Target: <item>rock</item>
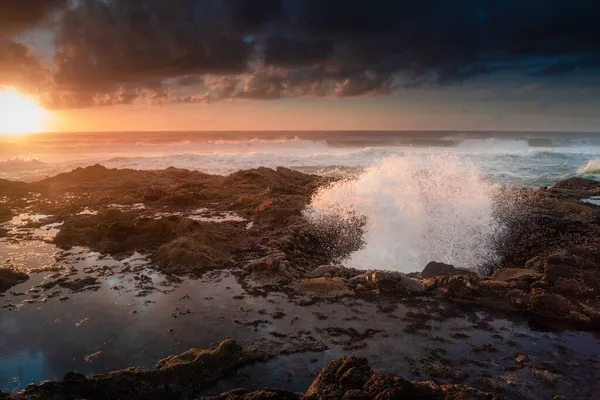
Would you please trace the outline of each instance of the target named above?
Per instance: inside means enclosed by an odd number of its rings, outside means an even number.
[[[448,294],[452,297],[467,299],[470,298],[476,298],[480,296],[481,291],[479,286],[480,282],[478,278],[473,276],[460,275],[456,275],[448,278],[442,283],[440,285],[447,290]]]
[[[505,268],[496,271],[492,276],[492,280],[499,281],[507,282],[524,281],[530,284],[542,278],[542,274],[536,272],[530,269]]]
[[[327,277],[337,277],[347,279],[349,279],[358,275],[361,273],[359,270],[348,268],[342,265],[323,265],[325,266],[320,266],[308,273],[307,276],[309,278],[318,278],[323,277],[327,275]]]
[[[298,394],[292,393],[284,390],[276,389],[269,389],[253,392],[241,389],[236,389],[214,397],[202,397],[203,400],[301,400]]]
[[[570,301],[560,294],[548,292],[538,289],[534,289],[532,293],[530,306],[532,311],[539,314],[549,316],[558,319],[568,317],[569,313],[575,308]]]
[[[538,257],[533,258],[529,260],[525,263],[525,269],[529,269],[541,274],[543,274],[544,270],[544,265],[545,261],[543,257]]]
[[[427,278],[445,276],[450,276],[460,274],[454,266],[447,264],[435,262],[430,262],[424,269],[421,274],[422,278]]]
[[[92,286],[95,286],[99,284],[98,279],[93,277],[87,277],[83,278],[78,278],[72,281],[68,281],[60,282],[59,286],[69,289],[75,292],[84,290]]]
[[[366,359],[351,356],[349,357],[343,357],[331,362],[321,371],[307,391],[305,396],[312,396],[320,400],[341,399],[347,391],[355,389],[361,389],[371,377],[373,373]]]
[[[289,283],[293,281],[297,277],[298,271],[294,270],[289,262],[285,253],[281,252],[275,252],[267,256],[248,262],[243,268],[243,275],[247,278],[255,282],[262,284],[266,284],[277,285]]]
[[[487,280],[481,282],[479,287],[482,297],[492,297],[502,299],[507,296],[506,295],[511,286],[508,282],[492,280]]]
[[[586,191],[591,190],[600,189],[600,182],[582,178],[570,178],[565,180],[557,182],[552,188],[559,189],[582,190]]]
[[[593,280],[597,283],[600,283],[600,265],[574,254],[564,251],[550,255],[547,259],[544,268],[544,279],[549,282],[553,283],[561,279],[574,279]]]
[[[244,349],[231,340],[224,340],[217,348],[210,350],[192,349],[180,355],[168,357],[158,362],[155,369],[149,370],[131,369],[87,377],[71,372],[60,382],[46,382],[38,386],[32,385],[22,392],[12,395],[0,395],[0,397],[11,400],[58,399],[76,399],[83,398],[91,400],[112,399],[128,399],[133,400],[199,398],[210,400],[296,400],[304,399],[331,400],[381,400],[404,399],[441,400],[447,399],[497,400],[496,395],[485,393],[464,385],[437,385],[432,382],[412,382],[388,373],[374,373],[365,358],[353,357],[342,357],[327,364],[317,376],[305,394],[296,394],[276,389],[269,389],[253,392],[239,389],[230,391],[215,397],[198,397],[203,390],[211,386],[219,379],[230,374],[243,365],[260,360],[265,361],[278,354],[285,354],[286,350],[295,350],[269,341],[258,341]],[[307,349],[300,346],[294,349],[300,351]],[[547,374],[539,373],[545,379]]]
[[[0,268],[0,294],[5,292],[12,287],[24,282],[28,280],[29,276],[23,272],[19,272],[9,268]]]
[[[497,241],[497,252],[500,258],[495,268],[503,267],[536,269],[538,272],[542,272],[540,268],[547,257],[561,250],[584,249],[591,254],[600,254],[600,208],[580,201],[583,198],[594,196],[600,191],[599,182],[576,178],[557,183],[554,187],[547,190],[513,189],[504,190],[499,196],[498,211],[506,227]]]
[[[377,271],[370,274],[370,279],[380,291],[382,293],[391,293],[406,294],[421,293],[425,291],[424,285],[419,281],[404,274],[396,272],[387,272]]]
[[[330,278],[322,277],[320,278],[316,278],[304,280],[298,283],[297,290],[303,293],[323,298],[332,298],[341,297],[353,294],[353,292],[348,288],[344,279],[340,278]]]

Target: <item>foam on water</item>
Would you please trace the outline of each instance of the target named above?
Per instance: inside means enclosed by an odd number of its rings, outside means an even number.
[[[493,195],[497,187],[483,179],[474,164],[455,155],[428,155],[389,158],[367,169],[356,178],[338,182],[317,192],[306,212],[307,217],[315,221],[325,218],[352,219],[358,215],[366,217],[366,224],[364,228],[364,246],[343,262],[348,266],[363,269],[373,268],[409,272],[420,271],[429,261],[439,261],[470,268],[476,268],[494,259],[493,238],[502,229],[494,216]]]
[[[599,159],[595,159],[588,161],[586,165],[582,166],[578,171],[579,174],[586,175],[600,175],[600,157]]]

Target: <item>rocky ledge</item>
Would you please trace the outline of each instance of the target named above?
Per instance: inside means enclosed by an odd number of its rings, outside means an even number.
[[[6,400],[50,400],[87,399],[91,400],[120,399],[142,400],[195,399],[220,399],[224,400],[243,399],[287,399],[291,400],[308,399],[339,400],[362,399],[429,399],[433,400],[454,399],[471,400],[482,399],[493,400],[499,397],[462,385],[438,385],[431,381],[421,382],[412,382],[391,374],[374,372],[364,358],[342,357],[326,365],[305,393],[292,393],[284,390],[268,389],[256,392],[234,390],[215,397],[201,397],[201,392],[220,379],[246,364],[266,360],[280,354],[312,350],[309,344],[292,341],[286,345],[268,341],[260,341],[243,348],[231,340],[224,340],[214,350],[191,349],[180,355],[168,357],[158,362],[153,370],[130,369],[86,377],[75,373],[68,373],[61,382],[46,382],[39,385],[32,385],[22,392],[14,395],[0,394],[0,398]]]
[[[328,183],[327,179],[282,168],[241,171],[228,176],[218,176],[171,168],[161,171],[111,170],[97,165],[32,183],[1,181],[0,197],[7,199],[1,214],[8,217],[25,213],[51,215],[42,223],[63,223],[53,242],[60,247],[85,246],[96,251],[117,256],[141,252],[149,256],[154,267],[171,276],[199,275],[213,269],[234,269],[244,285],[296,293],[314,300],[351,296],[394,295],[431,296],[526,313],[533,316],[563,321],[589,329],[600,329],[600,206],[584,201],[600,194],[600,182],[576,178],[565,180],[550,188],[532,189],[502,189],[497,196],[497,218],[505,228],[496,239],[498,259],[475,272],[443,264],[430,264],[422,273],[409,275],[379,271],[360,271],[334,266],[363,245],[361,217],[351,221],[328,221],[318,226],[307,221],[302,214],[316,189]],[[7,240],[21,240],[26,238],[7,233]],[[205,215],[221,217],[218,223]],[[229,213],[235,213],[236,218],[228,219]]]

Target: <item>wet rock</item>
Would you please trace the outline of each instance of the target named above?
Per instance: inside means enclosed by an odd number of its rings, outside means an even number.
[[[203,397],[202,400],[298,400],[303,399],[297,394],[283,390],[275,389],[269,389],[253,392],[241,389],[233,390],[214,397]]]
[[[503,191],[499,199],[499,212],[506,226],[502,236],[498,241],[498,252],[500,259],[496,268],[503,267],[535,269],[541,273],[540,267],[548,256],[562,250],[582,249],[591,254],[600,254],[600,208],[580,201],[581,198],[594,196],[599,191],[597,182],[578,178],[557,183],[554,187],[546,190],[512,189]]]
[[[397,294],[403,295],[424,293],[426,287],[418,280],[402,273],[382,271],[375,271],[356,276],[348,281],[349,286],[358,292],[362,291],[375,290],[380,293]]]
[[[451,297],[466,298],[466,299],[479,297],[481,293],[480,286],[480,281],[477,277],[464,275],[455,275],[441,281],[440,285]]]
[[[542,274],[538,273],[531,269],[504,268],[496,271],[493,275],[491,279],[497,281],[501,281],[510,283],[514,282],[530,284],[542,278]]]
[[[297,284],[297,290],[312,296],[323,298],[333,298],[347,296],[354,293],[348,288],[344,279],[340,278],[328,278],[322,277],[320,278],[316,278],[304,280]]]
[[[570,178],[565,180],[557,182],[553,188],[558,189],[580,190],[587,191],[592,191],[596,190],[596,191],[600,190],[600,182],[587,179],[579,178]]]
[[[319,278],[323,277],[332,278],[339,278],[350,279],[356,276],[361,274],[361,271],[343,266],[344,265],[325,265],[318,267],[307,274],[307,278]]]
[[[486,297],[496,297],[500,299],[504,298],[510,288],[510,284],[504,281],[492,280],[488,280],[480,283],[479,287],[481,296]]]
[[[12,269],[8,268],[0,268],[0,294],[5,292],[10,289],[10,288],[26,281],[30,278],[28,275],[22,272],[16,271]]]
[[[306,393],[307,396],[313,396],[319,399],[325,400],[332,399],[341,399],[347,391],[355,389],[361,389],[373,375],[373,372],[365,358],[360,358],[352,357],[341,357],[340,359],[330,362],[319,374]]]
[[[562,295],[541,290],[535,289],[532,294],[531,299],[531,311],[544,315],[558,317],[558,318],[568,316],[570,311],[574,310],[574,307],[570,301]]]
[[[454,266],[447,264],[435,262],[430,262],[424,269],[420,275],[424,278],[428,278],[444,276],[450,276],[459,274],[459,272]]]
[[[81,291],[90,287],[98,285],[98,279],[93,277],[86,277],[84,278],[78,278],[72,281],[67,280],[59,283],[59,286],[69,289],[75,292]]]
[[[57,399],[85,398],[90,400],[119,398],[135,400],[197,398],[197,394],[220,378],[232,373],[241,366],[256,361],[265,361],[277,354],[285,354],[286,349],[300,351],[306,347],[292,347],[269,341],[258,341],[244,349],[231,340],[226,340],[213,350],[192,349],[180,355],[168,357],[158,362],[154,369],[146,370],[132,368],[88,377],[70,372],[61,382],[48,382],[38,386],[30,386],[25,391],[5,397],[12,400]],[[432,382],[411,382],[391,374],[373,372],[365,358],[342,357],[327,364],[304,395],[275,389],[268,389],[250,393],[244,390],[233,390],[217,396],[203,399],[226,400],[240,400],[275,399],[292,400],[313,398],[321,400],[365,399],[412,399],[435,400],[479,399],[496,400],[496,396],[462,385],[437,385]]]
[[[550,384],[554,384],[562,379],[562,375],[552,371],[545,369],[533,367],[532,366],[531,371],[532,375],[538,379]]]
[[[581,256],[569,252],[563,251],[550,255],[547,259],[544,268],[544,279],[550,283],[554,283],[562,279],[578,279],[584,281],[586,285],[589,285],[593,287],[600,288],[600,265]]]
[[[292,282],[298,276],[298,271],[293,268],[287,258],[286,254],[282,252],[277,252],[269,255],[249,262],[243,268],[243,275],[247,278],[255,282],[268,285],[278,285]]]

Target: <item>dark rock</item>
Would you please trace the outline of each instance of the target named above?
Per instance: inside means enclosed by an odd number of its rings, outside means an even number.
[[[323,265],[325,266],[320,266],[308,273],[307,276],[309,278],[332,277],[337,277],[347,279],[349,279],[361,274],[361,271],[343,266],[344,265]]]
[[[330,399],[341,399],[347,391],[362,388],[374,373],[369,366],[368,361],[364,358],[352,357],[342,357],[329,363],[325,367],[319,374],[306,393],[307,396],[313,396],[319,399],[325,400]]]
[[[419,280],[412,278],[407,275],[397,272],[379,271],[375,271],[362,274],[353,278],[348,281],[348,285],[358,291],[359,291],[359,285],[362,285],[363,290],[376,290],[382,293],[398,294],[402,295],[423,293],[425,289],[424,285]]]
[[[435,262],[430,262],[424,269],[421,274],[422,278],[427,278],[445,276],[450,276],[460,274],[454,266],[447,264]]]
[[[9,205],[1,204],[0,205],[0,222],[4,222],[9,221],[13,218],[13,214],[12,210],[7,206]]]
[[[19,272],[9,268],[0,268],[0,294],[5,292],[12,287],[24,282],[28,280],[29,276],[23,272]]]
[[[558,189],[583,190],[587,191],[596,189],[600,189],[600,182],[582,178],[570,178],[565,180],[560,181],[553,186],[553,188]]]
[[[320,278],[316,278],[300,281],[297,286],[297,290],[303,293],[313,296],[324,298],[332,298],[346,296],[353,294],[346,284],[346,281],[341,278],[328,278],[322,277]]]
[[[542,278],[542,275],[532,270],[528,269],[505,268],[496,271],[492,277],[493,280],[507,282],[526,281],[530,284]]]
[[[296,345],[287,346],[268,341],[255,342],[245,350],[230,340],[225,340],[214,350],[192,349],[180,355],[160,360],[153,370],[131,369],[87,377],[74,373],[67,374],[62,382],[48,382],[38,386],[30,386],[25,391],[12,395],[4,395],[6,399],[17,400],[52,399],[73,399],[84,398],[92,400],[108,399],[155,400],[190,398],[198,398],[210,400],[294,400],[306,399],[333,400],[363,400],[372,399],[381,400],[404,399],[438,400],[479,399],[496,400],[497,396],[462,385],[437,385],[432,382],[411,382],[391,374],[373,372],[365,358],[342,357],[326,365],[304,395],[276,389],[269,389],[253,392],[245,390],[233,390],[214,397],[197,397],[198,393],[222,377],[233,372],[242,365],[260,360],[264,361],[278,354],[286,354],[286,350],[302,351],[308,348]]]
[[[553,283],[560,279],[579,279],[587,280],[592,279],[600,282],[600,265],[581,257],[568,252],[559,252],[549,256],[546,261],[544,271],[544,279],[549,282]]]

